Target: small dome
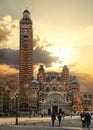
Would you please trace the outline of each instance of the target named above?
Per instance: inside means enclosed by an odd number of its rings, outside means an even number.
[[[29,14],[30,16],[30,13],[26,8],[23,13],[24,14]]]
[[[73,83],[77,83],[79,82],[75,79],[74,78],[71,82],[73,85]]]
[[[38,84],[38,81],[34,79],[34,80],[31,81],[31,83],[35,83]]]

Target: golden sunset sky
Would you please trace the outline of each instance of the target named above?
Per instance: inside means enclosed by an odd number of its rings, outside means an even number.
[[[62,67],[67,64],[70,71],[79,74],[82,78],[82,75],[87,78],[81,79],[86,81],[86,79],[91,82],[93,81],[93,28],[93,0],[0,0],[0,49],[10,48],[16,51],[17,50],[19,49],[19,20],[22,18],[23,12],[26,8],[30,11],[31,15],[31,18],[33,22],[33,32],[35,41],[37,44],[40,52],[40,48],[41,46],[43,52],[45,51],[49,52],[50,56],[53,57],[58,57],[58,60],[53,61],[50,65],[45,67],[48,71],[62,71]],[[18,70],[9,64],[4,63],[4,60],[3,62],[0,66],[1,70],[0,73],[10,73],[14,72],[14,73],[18,72]],[[1,60],[3,58],[1,54],[0,56]],[[45,61],[44,64],[46,65]]]

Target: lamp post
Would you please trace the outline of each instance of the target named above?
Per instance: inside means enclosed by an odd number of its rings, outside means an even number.
[[[18,125],[18,94],[16,94],[15,98],[16,96],[16,120],[15,124]]]

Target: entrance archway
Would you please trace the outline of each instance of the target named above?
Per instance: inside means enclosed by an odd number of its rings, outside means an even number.
[[[47,108],[47,112],[50,116],[50,113],[54,112],[55,113],[62,112],[63,104],[65,104],[65,100],[64,96],[60,93],[56,92],[52,93],[50,93],[45,100],[46,104],[48,104]]]

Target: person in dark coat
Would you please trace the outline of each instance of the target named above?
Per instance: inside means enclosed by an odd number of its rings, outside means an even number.
[[[83,128],[86,127],[86,113],[84,112],[79,116],[81,116],[82,126]]]
[[[55,113],[52,113],[51,117],[52,119],[52,124],[54,127],[54,125],[56,118]]]
[[[60,112],[58,115],[59,127],[61,124],[62,116]]]
[[[91,123],[91,115],[88,113],[86,113],[86,118],[85,116],[86,123],[86,127],[89,128]]]

